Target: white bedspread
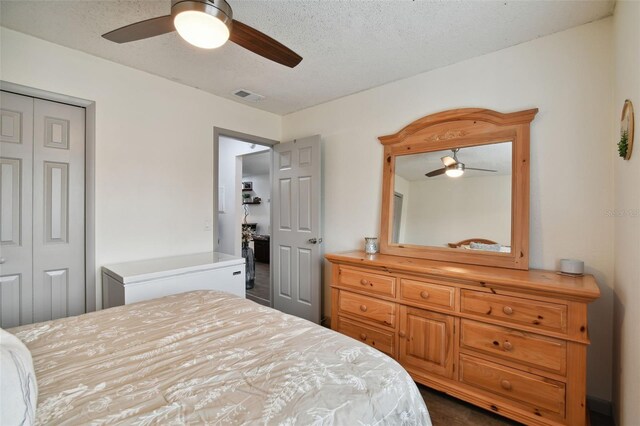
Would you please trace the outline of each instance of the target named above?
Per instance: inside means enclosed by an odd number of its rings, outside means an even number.
[[[197,424],[360,425],[431,425],[429,415],[417,387],[405,370],[391,358],[355,340],[309,322],[225,293],[200,291],[167,297],[78,316],[25,326],[9,330],[25,342],[33,355],[39,390],[37,422],[41,424],[102,424],[123,423],[140,425]]]

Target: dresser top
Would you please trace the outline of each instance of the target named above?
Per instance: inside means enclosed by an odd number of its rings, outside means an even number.
[[[103,266],[101,271],[124,283],[129,283],[179,274],[222,268],[235,265],[244,265],[245,261],[244,258],[216,252],[201,253],[168,257],[128,262]]]
[[[333,262],[365,267],[375,267],[389,271],[424,274],[444,278],[472,281],[522,290],[532,293],[552,295],[560,295],[582,300],[592,301],[600,297],[600,291],[595,279],[592,275],[587,275],[575,277],[560,275],[554,271],[532,269],[524,271],[493,267],[471,265],[381,254],[367,255],[362,250],[342,253],[326,254],[326,259]]]

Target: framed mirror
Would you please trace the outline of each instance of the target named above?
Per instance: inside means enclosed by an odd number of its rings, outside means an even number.
[[[483,109],[458,109],[427,116],[413,122],[396,134],[378,138],[384,146],[383,196],[380,247],[380,253],[437,260],[528,270],[529,193],[529,127],[538,109],[505,114]]]

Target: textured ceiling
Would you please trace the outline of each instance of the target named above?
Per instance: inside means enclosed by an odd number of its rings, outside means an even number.
[[[230,93],[239,88],[248,89],[267,97],[258,103],[241,102],[279,114],[285,114],[440,67],[501,49],[610,15],[614,7],[614,0],[554,1],[415,1],[395,0],[377,1],[287,0],[229,0],[235,18],[271,36],[291,48],[304,58],[298,67],[291,69],[269,61],[230,43],[214,51],[206,51],[190,46],[174,33],[132,43],[120,45],[102,39],[100,35],[118,27],[144,19],[169,14],[170,0],[123,1],[119,0],[47,1],[19,0],[1,0],[0,5],[0,22],[2,26],[152,73],[230,99],[239,100]]]

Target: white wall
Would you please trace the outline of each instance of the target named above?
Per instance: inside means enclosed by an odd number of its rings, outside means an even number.
[[[640,417],[640,158],[640,2],[617,1],[614,17],[614,46],[616,70],[615,77],[615,96],[612,112],[615,125],[613,136],[608,139],[611,152],[615,157],[615,207],[609,220],[615,223],[615,245],[614,352],[617,356],[614,360],[614,407],[617,424],[622,426],[638,424]],[[616,155],[614,142],[619,139],[619,123],[623,101],[628,98],[635,104],[635,146],[630,161],[624,161]]]
[[[96,266],[117,262],[213,250],[213,230],[205,230],[205,222],[213,223],[214,176],[213,127],[217,126],[267,138],[280,140],[281,117],[255,109],[121,65],[3,28],[0,32],[0,78],[5,81],[94,101],[96,106],[96,184]],[[101,306],[100,278],[97,270],[97,305]]]
[[[611,39],[612,19],[605,19],[363,92],[285,116],[283,120],[283,141],[320,133],[323,137],[325,161],[324,187],[325,199],[325,253],[362,248],[364,236],[378,235],[381,199],[382,147],[376,137],[393,133],[420,117],[443,110],[464,107],[482,107],[507,112],[537,107],[541,110],[532,124],[531,165],[531,200],[530,263],[533,268],[555,269],[559,258],[569,257],[583,259],[589,272],[595,274],[602,290],[602,297],[589,308],[590,336],[593,343],[589,350],[588,391],[590,395],[609,400],[611,396],[613,243],[613,221],[605,215],[605,210],[613,204],[613,169],[611,152],[612,68]],[[325,273],[325,314],[330,314],[329,273]]]
[[[257,233],[263,235],[270,235],[270,199],[271,183],[269,174],[261,174],[259,175],[253,175],[243,176],[243,181],[251,181],[253,184],[253,192],[251,192],[251,197],[261,197],[261,204],[253,205],[248,205],[249,216],[247,218],[248,223],[257,223]],[[264,160],[268,161],[268,157]]]
[[[410,200],[406,205],[405,238],[399,241],[404,243],[445,247],[450,243],[472,238],[482,238],[492,240],[504,246],[511,246],[511,175],[506,175],[493,176],[450,178],[445,177],[427,181],[421,180],[410,182]]]

